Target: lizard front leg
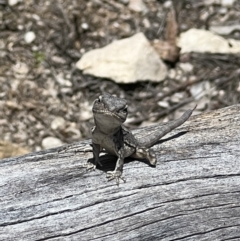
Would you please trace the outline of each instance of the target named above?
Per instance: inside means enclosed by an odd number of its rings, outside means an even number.
[[[114,171],[108,171],[106,176],[108,180],[109,181],[115,179],[116,179],[117,186],[119,184],[119,180],[121,179],[125,182],[126,182],[124,178],[122,176],[124,161],[124,156],[122,150],[119,151],[118,159],[116,164],[115,169]]]
[[[99,155],[101,150],[101,146],[99,144],[93,143],[92,142],[93,151],[94,163],[92,164],[94,169],[96,169],[97,164],[99,164],[101,167],[102,165],[100,162]]]
[[[99,155],[101,150],[101,146],[98,144],[92,142],[93,154],[93,159],[94,159],[93,163],[89,162],[88,162],[84,164],[83,163],[83,167],[87,168],[88,170],[93,169],[95,170],[98,163],[101,167],[103,165],[100,162]]]

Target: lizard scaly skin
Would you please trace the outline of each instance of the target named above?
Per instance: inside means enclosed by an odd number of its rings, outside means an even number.
[[[92,141],[94,160],[93,164],[89,163],[89,168],[95,168],[97,164],[101,164],[99,160],[99,154],[104,149],[107,153],[116,155],[118,158],[114,171],[107,172],[107,177],[109,180],[116,179],[117,184],[119,183],[119,179],[123,180],[122,175],[124,160],[127,157],[132,157],[140,159],[147,159],[151,165],[156,165],[157,160],[154,151],[150,149],[158,140],[172,130],[184,123],[191,115],[194,109],[192,110],[188,110],[178,119],[170,122],[163,126],[156,132],[146,136],[144,139],[140,139],[135,138],[131,131],[122,125],[126,120],[128,113],[126,100],[121,98],[116,97],[109,94],[104,94],[94,101],[92,110],[94,115],[94,119],[95,125],[92,130]]]

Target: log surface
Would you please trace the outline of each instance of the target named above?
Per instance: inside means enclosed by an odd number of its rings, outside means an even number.
[[[156,168],[150,167],[146,161],[128,160],[124,165],[123,177],[128,181],[117,186],[114,181],[108,182],[104,172],[115,167],[115,159],[107,155],[102,157],[103,168],[92,171],[87,171],[81,165],[93,156],[88,150],[90,141],[85,141],[73,144],[68,149],[58,152],[57,148],[14,158],[0,160],[0,240],[32,240],[95,240],[99,241],[138,240],[240,240],[240,113],[240,104],[230,107],[194,116],[181,126],[164,137],[158,144],[153,147],[157,155],[158,163]],[[136,130],[135,134],[144,138],[144,134],[154,131],[154,127],[147,127]]]

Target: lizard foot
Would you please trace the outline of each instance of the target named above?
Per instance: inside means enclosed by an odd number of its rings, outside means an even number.
[[[110,181],[114,179],[116,180],[117,185],[119,185],[119,182],[120,178],[123,182],[127,182],[126,181],[122,176],[122,172],[120,171],[108,171],[106,176],[109,182]]]

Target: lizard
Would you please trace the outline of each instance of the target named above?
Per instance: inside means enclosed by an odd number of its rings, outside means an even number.
[[[132,157],[138,159],[147,159],[151,165],[156,166],[157,160],[156,156],[153,150],[149,149],[155,144],[165,135],[188,120],[196,106],[192,109],[187,110],[181,117],[164,125],[159,125],[159,130],[140,139],[133,135],[131,131],[126,128],[123,124],[126,121],[128,113],[128,107],[127,102],[125,99],[108,94],[103,94],[94,101],[92,110],[94,119],[95,126],[92,129],[92,141],[93,159],[93,163],[87,162],[87,169],[96,169],[97,164],[101,165],[99,157],[101,151],[105,150],[108,153],[117,156],[117,162],[114,171],[108,171],[106,176],[109,181],[115,179],[118,185],[121,178],[125,183],[125,179],[122,176],[124,161],[125,157]]]

